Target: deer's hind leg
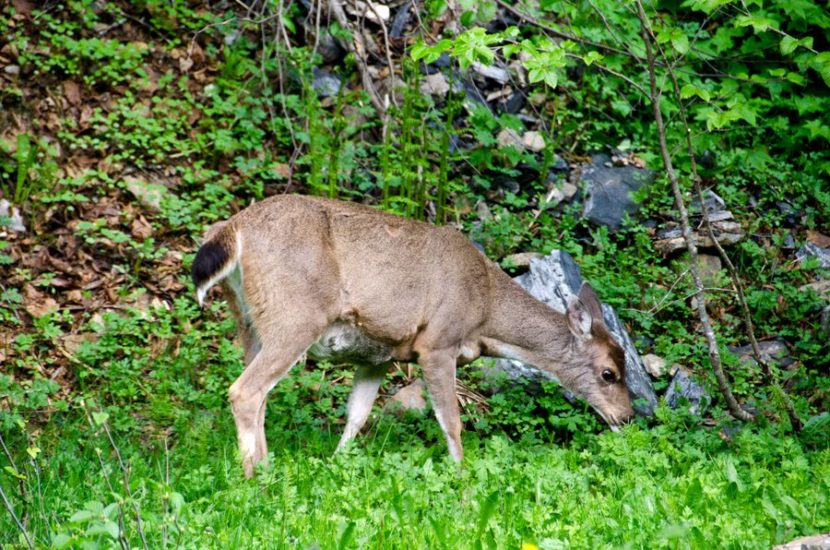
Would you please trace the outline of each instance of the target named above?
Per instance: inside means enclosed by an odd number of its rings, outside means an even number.
[[[337,447],[336,452],[341,450],[345,445],[359,433],[369,416],[380,386],[389,366],[385,363],[380,365],[359,365],[355,373],[353,383],[353,387],[348,399],[347,410],[347,423]]]

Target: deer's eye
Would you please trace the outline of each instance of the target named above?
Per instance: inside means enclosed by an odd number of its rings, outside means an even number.
[[[610,370],[606,369],[601,374],[603,380],[608,383],[613,383],[617,381],[616,375]]]

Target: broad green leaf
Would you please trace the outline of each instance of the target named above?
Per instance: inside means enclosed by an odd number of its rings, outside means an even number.
[[[813,69],[819,73],[827,86],[830,86],[830,52],[820,52],[813,57],[809,64]]]
[[[709,102],[711,98],[711,95],[709,91],[689,83],[685,85],[681,88],[681,99],[687,99],[691,97],[696,96],[705,101]]]
[[[737,17],[735,20],[735,27],[744,27],[751,26],[756,33],[760,32],[764,32],[772,28],[778,29],[779,21],[774,19],[757,15],[743,15]]]
[[[682,55],[687,54],[689,47],[689,41],[687,36],[680,30],[676,30],[672,35],[671,42],[673,47],[676,51]]]
[[[117,540],[119,535],[119,527],[114,521],[106,521],[104,522],[96,523],[92,525],[87,529],[86,533],[90,535],[108,535],[113,540]]]
[[[72,537],[64,533],[60,533],[53,536],[51,540],[51,547],[53,548],[60,549],[68,547],[72,541]]]
[[[582,58],[584,63],[588,66],[592,65],[594,62],[601,61],[605,57],[598,52],[594,51],[588,51]]]
[[[27,476],[21,473],[20,473],[11,466],[6,465],[4,469],[7,473],[16,478],[22,480],[26,480]]]
[[[70,522],[75,523],[80,523],[88,521],[97,516],[95,513],[89,510],[79,510],[72,515],[69,519]]]
[[[802,74],[793,72],[788,72],[785,78],[790,82],[800,85],[806,85],[806,80]]]
[[[104,412],[99,412],[95,411],[91,413],[94,423],[98,426],[102,426],[107,421],[109,417],[108,413]]]
[[[708,14],[719,8],[735,1],[736,0],[688,0],[682,5],[690,7],[695,10],[702,11]]]

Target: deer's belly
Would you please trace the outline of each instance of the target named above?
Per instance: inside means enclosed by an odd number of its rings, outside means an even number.
[[[308,350],[308,355],[317,360],[325,360],[373,365],[385,363],[393,359],[394,349],[391,345],[375,340],[363,330],[347,322],[337,321],[328,327],[321,337]]]

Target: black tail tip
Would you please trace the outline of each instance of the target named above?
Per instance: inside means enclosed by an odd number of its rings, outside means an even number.
[[[208,241],[202,245],[198,251],[191,268],[191,277],[197,289],[205,283],[225,266],[230,256],[229,252],[222,244],[215,241]]]

